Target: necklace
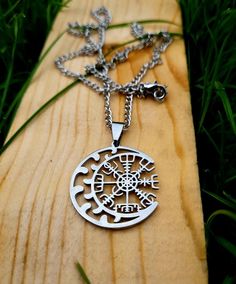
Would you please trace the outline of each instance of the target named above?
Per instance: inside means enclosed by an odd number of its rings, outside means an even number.
[[[105,115],[106,126],[111,130],[113,142],[111,146],[96,151],[87,156],[83,161],[79,163],[71,177],[70,190],[70,195],[72,203],[77,212],[89,222],[104,228],[124,228],[132,226],[142,221],[151,215],[158,206],[156,199],[156,190],[158,190],[158,176],[154,172],[154,160],[141,151],[119,145],[122,133],[129,128],[131,121],[133,97],[144,98],[151,96],[158,102],[162,102],[167,94],[166,86],[158,83],[142,83],[141,81],[149,69],[153,68],[161,62],[160,56],[173,41],[168,32],[162,32],[158,34],[150,33],[145,33],[143,27],[137,23],[131,24],[131,34],[139,40],[137,44],[129,46],[118,52],[107,62],[103,50],[105,39],[105,32],[111,21],[111,15],[104,6],[90,12],[97,23],[82,25],[78,23],[69,23],[68,33],[85,39],[85,45],[77,51],[60,56],[55,61],[56,67],[66,76],[77,79],[90,88],[104,97]],[[126,61],[130,53],[152,46],[152,56],[149,62],[144,64],[132,81],[123,85],[116,82],[111,79],[108,72],[118,64]],[[91,56],[97,54],[96,64],[85,65],[85,75],[67,69],[63,63],[80,56]],[[114,93],[125,94],[124,122],[114,122],[110,103],[111,97]],[[102,83],[101,85],[88,79],[88,76],[93,76]],[[96,33],[99,40],[95,41],[92,37]]]

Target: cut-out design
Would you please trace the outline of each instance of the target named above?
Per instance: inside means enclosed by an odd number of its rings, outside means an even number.
[[[156,198],[155,190],[159,189],[158,186],[157,174],[150,174],[154,169],[154,161],[144,153],[130,148],[120,146],[118,147],[111,147],[99,150],[91,154],[78,165],[71,178],[70,193],[72,202],[77,212],[87,220],[96,225],[107,228],[125,228],[137,224],[145,219],[155,210],[158,205]]]

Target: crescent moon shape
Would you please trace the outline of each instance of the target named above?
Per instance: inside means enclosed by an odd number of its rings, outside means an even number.
[[[151,175],[149,179],[147,176],[141,178],[142,172],[150,173],[154,168],[154,161],[145,154],[137,150],[128,147],[118,146],[114,152],[114,147],[110,147],[98,150],[87,156],[76,168],[72,176],[70,184],[70,197],[75,210],[85,219],[95,225],[105,228],[118,229],[131,227],[141,222],[149,217],[155,210],[159,203],[155,199],[156,195],[153,193],[158,188],[154,185],[159,181],[152,179],[158,175]],[[129,202],[129,194],[132,193],[139,202]],[[138,168],[131,170],[136,159],[138,162]],[[117,202],[121,195],[125,201],[121,202]],[[150,188],[146,192],[146,187]],[[143,189],[138,188],[143,186]],[[110,192],[106,190],[109,188]]]

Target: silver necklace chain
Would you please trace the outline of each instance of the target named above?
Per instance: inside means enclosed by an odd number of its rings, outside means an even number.
[[[116,52],[114,56],[108,61],[107,61],[103,52],[103,48],[105,41],[105,32],[111,22],[111,14],[105,7],[101,7],[96,10],[91,12],[92,17],[96,20],[97,24],[94,23],[82,25],[77,22],[69,23],[68,34],[85,39],[85,45],[77,51],[67,53],[55,59],[55,64],[62,74],[68,77],[80,80],[84,84],[96,92],[104,95],[105,117],[106,126],[111,128],[112,124],[112,115],[110,99],[112,93],[120,93],[125,95],[124,120],[124,130],[130,126],[131,120],[133,97],[144,98],[148,96],[153,96],[157,101],[162,102],[167,94],[166,86],[156,82],[152,83],[142,83],[141,80],[149,70],[162,63],[160,56],[172,42],[172,38],[168,32],[160,32],[159,34],[149,33],[145,33],[143,27],[137,23],[131,24],[131,34],[140,41],[136,44],[128,46],[121,51]],[[108,73],[110,69],[115,69],[117,64],[124,62],[127,60],[131,52],[141,50],[148,47],[152,47],[152,55],[150,60],[141,66],[140,70],[130,82],[123,85],[116,82],[111,79]],[[71,71],[64,66],[65,62],[69,61],[81,56],[92,56],[97,55],[96,64],[90,64],[85,66],[85,74]],[[90,74],[103,83],[102,86],[87,78]],[[92,37],[97,33],[98,39],[96,42]]]

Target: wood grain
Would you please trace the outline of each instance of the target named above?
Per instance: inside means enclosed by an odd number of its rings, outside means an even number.
[[[111,139],[109,131],[104,127],[103,100],[97,94],[80,85],[75,87],[34,120],[24,132],[2,156],[0,168],[1,177],[0,204],[0,283],[83,283],[75,266],[77,260],[81,263],[93,283],[164,283],[207,283],[207,273],[201,202],[200,196],[194,133],[187,76],[186,59],[183,41],[179,39],[174,42],[163,57],[164,64],[147,73],[146,81],[157,80],[169,86],[169,96],[165,103],[160,105],[151,100],[135,100],[132,127],[123,137],[122,144],[144,151],[156,161],[160,177],[159,208],[150,218],[141,224],[130,229],[115,231],[104,230],[84,221],[74,210],[69,197],[69,185],[70,177],[78,162],[92,151],[110,145]],[[65,28],[68,21],[78,21],[86,24],[90,19],[89,12],[102,4],[109,8],[113,15],[113,23],[142,19],[159,18],[170,20],[181,26],[181,18],[180,9],[175,0],[83,1],[74,0],[60,13],[48,38],[46,46]],[[46,101],[71,81],[59,74],[52,63],[56,56],[79,48],[81,41],[65,34],[55,46],[38,71],[29,88],[22,102],[11,130],[10,135],[36,110]],[[125,82],[137,72],[141,64],[149,58],[150,51],[141,51],[113,72],[113,77],[120,82]],[[130,37],[128,29],[108,31],[107,44],[119,43]],[[117,96],[113,101],[114,115],[117,119],[122,118],[123,98]],[[161,26],[174,31],[182,28],[163,25],[149,25],[158,31]],[[69,64],[70,68],[78,69],[78,61]],[[83,65],[86,59],[80,59],[79,64]]]

